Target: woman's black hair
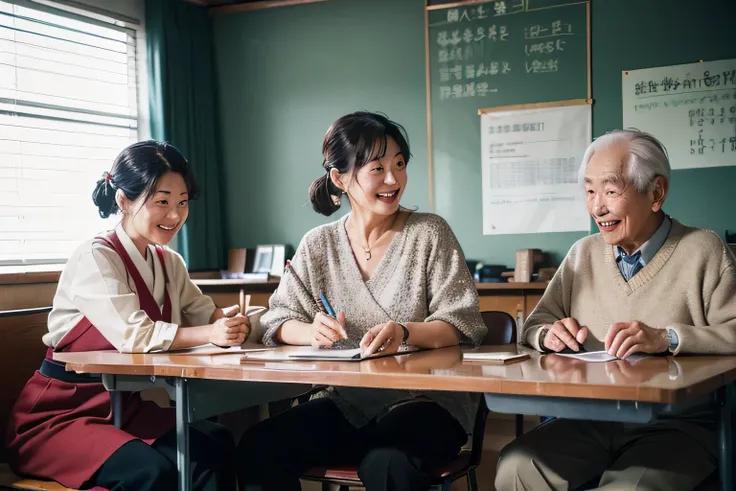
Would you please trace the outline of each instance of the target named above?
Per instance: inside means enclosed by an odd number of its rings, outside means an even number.
[[[197,199],[199,192],[194,175],[189,164],[177,148],[167,143],[151,140],[147,140],[132,144],[126,148],[117,156],[109,173],[105,172],[101,179],[97,181],[92,197],[101,217],[105,219],[119,210],[115,197],[117,189],[121,189],[129,200],[134,201],[143,196],[145,201],[154,193],[159,179],[167,172],[177,172],[184,178],[190,200]]]
[[[342,192],[332,181],[329,175],[331,169],[336,168],[340,174],[348,173],[384,156],[386,151],[388,136],[397,143],[407,165],[410,157],[410,149],[404,128],[381,114],[369,112],[357,112],[340,117],[327,131],[322,148],[324,160],[322,164],[325,170],[325,174],[313,182],[309,190],[310,200],[316,212],[329,217],[341,207],[332,198],[341,196]]]

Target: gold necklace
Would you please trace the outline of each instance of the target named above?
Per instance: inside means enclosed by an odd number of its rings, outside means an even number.
[[[366,261],[371,260],[372,256],[371,249],[367,246],[367,242],[363,247],[364,252]]]
[[[368,261],[372,258],[371,248],[369,247],[367,237],[362,247],[365,255],[365,260]],[[374,247],[382,238],[386,232],[391,231],[397,220],[400,212],[397,212],[394,217],[394,219],[391,225],[384,234],[379,237],[374,244]]]

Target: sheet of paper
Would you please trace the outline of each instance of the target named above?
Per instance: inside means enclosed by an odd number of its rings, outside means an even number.
[[[587,362],[596,363],[613,361],[620,359],[615,356],[610,355],[605,351],[593,351],[589,352],[562,354],[558,353],[555,355],[581,360]],[[624,361],[635,362],[651,356],[647,354],[635,353],[624,360]]]
[[[293,360],[289,355],[287,351],[273,350],[271,351],[249,352],[244,353],[242,360],[245,361],[284,361]]]
[[[325,349],[313,348],[309,350],[305,350],[290,354],[288,358],[295,359],[313,359],[336,360],[346,360],[361,359],[361,348],[349,349]]]
[[[349,360],[357,354],[357,359],[360,359],[360,349],[338,350],[321,349],[305,346],[294,349],[284,350],[276,350],[256,352],[248,352],[244,354],[243,360],[264,361],[287,361],[310,360]]]
[[[207,344],[189,348],[171,351],[168,353],[179,355],[206,355],[229,354],[259,352],[270,351],[274,349],[272,348],[261,347],[259,348],[238,346],[224,348],[211,344]]]
[[[590,231],[590,219],[585,207],[585,195],[578,181],[578,171],[584,152],[592,137],[591,108],[589,105],[543,108],[484,113],[481,117],[483,235],[516,234],[547,232]]]
[[[243,357],[244,361],[252,360],[275,361],[299,361],[303,360],[330,361],[359,361],[387,356],[397,356],[421,350],[418,348],[410,347],[397,353],[386,355],[379,352],[373,355],[366,357],[361,357],[361,348],[349,349],[322,349],[304,346],[296,349],[263,352],[245,353]]]

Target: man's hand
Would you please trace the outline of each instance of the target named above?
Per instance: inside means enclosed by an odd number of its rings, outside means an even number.
[[[641,322],[637,321],[630,322],[621,322],[613,324],[609,329],[605,341],[605,349],[611,355],[623,359],[636,352],[645,353],[660,353],[666,351],[669,347],[669,341],[666,329],[652,328]]]
[[[548,329],[541,344],[547,349],[554,352],[559,352],[568,347],[577,353],[579,350],[579,346],[584,342],[588,335],[588,331],[587,327],[581,327],[577,321],[573,318],[566,318],[554,323],[553,325],[543,327]]]

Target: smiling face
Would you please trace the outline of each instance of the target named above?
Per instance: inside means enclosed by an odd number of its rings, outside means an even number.
[[[188,215],[188,201],[189,197],[187,187],[181,174],[169,171],[162,175],[158,181],[154,191],[147,200],[144,194],[133,203],[123,195],[120,199],[120,207],[125,213],[123,221],[123,227],[141,253],[145,256],[145,248],[150,244],[156,244],[163,245],[168,244],[187,219]]]
[[[598,226],[602,236],[607,244],[620,246],[629,254],[633,253],[653,235],[659,224],[658,213],[661,209],[666,191],[666,181],[659,175],[650,190],[641,193],[628,179],[628,142],[620,141],[599,148],[593,154],[587,164],[584,177],[588,211]]]
[[[339,181],[341,188],[347,191],[353,208],[358,207],[364,210],[383,216],[389,216],[398,211],[401,197],[406,187],[408,178],[406,170],[406,159],[399,146],[393,138],[386,137],[385,151],[382,156],[369,162],[353,172],[346,175],[342,175],[336,172],[332,175],[333,181]]]

